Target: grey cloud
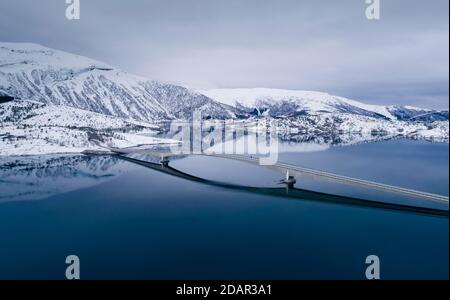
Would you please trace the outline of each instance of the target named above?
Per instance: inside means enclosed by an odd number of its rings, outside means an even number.
[[[225,87],[259,87],[320,90],[374,103],[414,105],[437,108],[448,108],[449,49],[448,28],[448,1],[381,0],[381,21],[367,21],[364,14],[365,0],[318,1],[278,0],[172,0],[147,1],[81,0],[81,21],[67,21],[64,16],[65,0],[1,0],[0,41],[28,41],[88,56],[143,76],[201,89]]]

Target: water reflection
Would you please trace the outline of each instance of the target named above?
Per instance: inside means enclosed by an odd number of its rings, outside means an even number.
[[[96,185],[112,179],[113,177],[123,173],[130,169],[130,165],[114,156],[58,155],[60,156],[49,155],[45,156],[13,157],[4,157],[0,159],[0,202],[23,200],[33,200],[45,198],[55,195]]]
[[[439,194],[448,195],[448,144],[443,144],[414,141],[395,140],[344,147],[331,147],[326,145],[309,143],[280,143],[280,157],[281,162],[318,169],[335,173]],[[136,166],[112,156],[61,155],[57,156],[7,157],[0,158],[0,202],[39,199],[100,184],[122,174],[136,169]],[[171,158],[171,165],[188,174],[209,180],[254,187],[278,187],[277,183],[283,175],[276,171],[244,163],[216,158],[181,156]],[[448,205],[435,205],[419,199],[396,194],[381,192],[357,186],[351,186],[299,174],[295,174],[298,180],[296,187],[312,191],[370,200],[448,209]],[[159,158],[141,154],[132,156],[141,160],[159,163]]]

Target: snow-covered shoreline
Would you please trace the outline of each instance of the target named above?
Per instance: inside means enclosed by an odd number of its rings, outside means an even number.
[[[159,138],[151,136],[157,134],[158,126],[152,124],[136,121],[123,119],[64,106],[48,105],[32,101],[13,101],[0,105],[0,156],[22,156],[52,154],[79,154],[86,150],[104,150],[103,146],[116,147],[120,148],[140,145],[177,144],[175,140]]]

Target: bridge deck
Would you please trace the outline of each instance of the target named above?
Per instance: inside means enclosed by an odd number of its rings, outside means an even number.
[[[345,176],[323,171],[303,167],[282,163],[277,163],[267,167],[277,169],[284,171],[288,171],[291,173],[302,173],[330,179],[336,181],[364,186],[369,188],[404,194],[415,197],[423,198],[434,201],[448,203],[450,197],[406,188],[381,183]],[[211,156],[224,158],[237,160],[247,162],[254,164],[259,164],[259,159],[257,158],[240,155],[222,155],[212,154]]]
[[[292,174],[305,174],[324,178],[343,183],[357,185],[379,190],[402,194],[414,197],[447,204],[449,203],[449,197],[447,196],[430,193],[396,186],[360,179],[336,174],[329,172],[322,171],[284,163],[277,163],[273,165],[264,165],[264,167],[277,170],[283,173],[288,171]],[[230,154],[210,154],[206,153],[196,154],[176,154],[169,152],[149,150],[147,149],[135,149],[129,148],[125,149],[109,148],[110,151],[120,154],[135,154],[137,153],[151,155],[161,157],[169,157],[185,155],[198,155],[215,157],[240,161],[259,165],[259,158],[244,155]]]
[[[335,195],[318,192],[295,188],[288,189],[286,188],[265,188],[244,186],[210,180],[194,176],[169,166],[163,166],[162,164],[145,161],[128,157],[123,155],[119,155],[120,158],[130,162],[167,174],[177,177],[196,182],[218,187],[265,195],[282,197],[304,201],[316,201],[336,203],[347,205],[391,210],[408,212],[432,215],[448,217],[448,210],[407,205],[382,202]]]

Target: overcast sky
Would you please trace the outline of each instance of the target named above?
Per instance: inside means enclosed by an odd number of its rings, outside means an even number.
[[[449,0],[381,0],[381,20],[371,22],[365,18],[365,0],[133,0],[81,0],[81,20],[68,21],[65,17],[65,0],[0,0],[0,40],[11,42],[33,42],[97,59],[132,73],[167,82],[179,84],[196,89],[254,87],[318,90],[377,104],[402,104],[448,109],[449,87]]]

